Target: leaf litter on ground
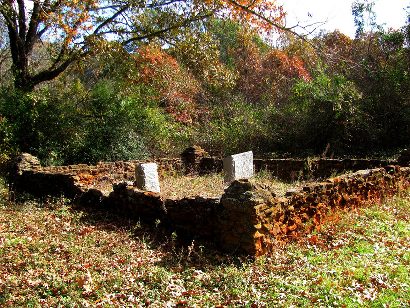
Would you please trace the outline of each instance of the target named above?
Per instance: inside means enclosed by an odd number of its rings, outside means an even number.
[[[269,255],[255,259],[226,256],[204,243],[194,242],[187,246],[179,246],[174,238],[144,224],[97,211],[91,212],[68,204],[66,199],[58,199],[40,202],[29,199],[21,203],[12,203],[3,199],[0,208],[0,304],[5,307],[26,306],[136,306],[145,305],[155,307],[171,306],[226,307],[242,306],[261,307],[288,306],[333,306],[404,307],[410,305],[410,210],[410,192],[404,192],[401,196],[385,202],[381,205],[370,205],[362,208],[339,211],[318,231],[278,248]]]

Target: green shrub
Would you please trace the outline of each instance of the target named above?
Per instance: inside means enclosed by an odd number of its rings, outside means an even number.
[[[196,142],[201,145],[212,153],[217,154],[229,154],[251,150],[258,152],[262,152],[265,148],[264,142],[268,136],[267,127],[267,113],[265,109],[257,107],[245,102],[243,98],[239,97],[231,97],[232,100],[215,106],[212,111],[210,120],[197,128]]]
[[[281,131],[283,147],[294,151],[311,149],[315,153],[320,153],[328,147],[333,152],[342,153],[347,151],[351,146],[359,141],[363,141],[362,136],[365,132],[366,119],[360,108],[360,103],[361,95],[354,83],[339,75],[329,76],[323,73],[319,73],[312,81],[298,81],[293,88],[290,104],[283,110],[281,114],[277,114],[272,118],[274,130]]]
[[[179,125],[158,106],[156,101],[150,101],[150,93],[144,90],[136,90],[133,95],[125,95],[118,91],[115,83],[104,80],[97,83],[91,90],[87,90],[79,81],[73,83],[67,89],[63,89],[57,84],[37,90],[29,94],[21,94],[10,92],[2,94],[0,104],[0,134],[4,140],[0,150],[5,155],[14,147],[20,151],[28,152],[39,157],[44,164],[94,163],[100,160],[122,160],[146,158],[150,156],[160,156],[174,154],[186,145],[187,133],[183,126]]]
[[[11,124],[10,124],[6,118],[0,116],[0,138],[2,141],[0,144],[0,173],[1,173],[7,162],[13,155],[16,151],[15,146],[13,141],[14,138]]]
[[[143,91],[137,91],[131,96],[124,96],[116,90],[113,84],[108,81],[100,81],[93,89],[82,103],[81,110],[81,115],[78,115],[81,120],[82,141],[74,151],[72,160],[94,163],[99,160],[121,160],[146,158],[150,156],[162,156],[168,154],[174,154],[183,137],[179,134],[178,125],[158,107],[156,102],[150,100],[150,96]]]

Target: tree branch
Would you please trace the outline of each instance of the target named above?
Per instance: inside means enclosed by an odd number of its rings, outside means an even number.
[[[210,17],[214,14],[210,13],[206,13],[208,14],[196,16],[192,18],[181,23],[177,23],[166,28],[161,29],[141,36],[133,37],[121,43],[125,46],[132,42],[139,41],[159,36],[163,34],[172,30],[187,26],[188,25],[193,22],[205,19]]]
[[[282,31],[284,31],[289,32],[298,37],[304,40],[306,39],[305,36],[301,35],[293,30],[296,27],[286,27],[274,22],[268,18],[261,14],[253,10],[248,6],[243,5],[233,0],[228,0],[232,5],[236,6],[244,11],[257,17],[265,22],[270,25]]]
[[[76,61],[79,57],[78,55],[74,55],[63,62],[58,66],[52,69],[51,68],[38,73],[31,78],[31,86],[35,87],[34,86],[42,82],[52,80],[58,76],[67,69],[68,66],[72,63]]]
[[[25,5],[24,0],[17,0],[18,6],[18,14],[19,32],[19,36],[21,41],[24,42],[25,40],[26,33],[27,29],[26,22],[26,18],[25,13],[26,15],[25,9]]]
[[[37,31],[39,23],[40,9],[40,4],[38,0],[34,1],[32,14],[30,20],[29,28],[27,32],[26,39],[26,44],[25,48],[27,53],[33,49],[35,42],[37,38]]]
[[[16,13],[10,4],[11,3],[4,3],[4,1],[0,7],[0,12],[4,18],[6,22],[7,25],[13,28],[16,33],[17,33],[17,26],[16,17]]]
[[[130,6],[126,5],[110,17],[106,19],[95,29],[93,33],[96,34],[98,34],[101,29],[112,22],[120,15],[128,9],[129,7]]]

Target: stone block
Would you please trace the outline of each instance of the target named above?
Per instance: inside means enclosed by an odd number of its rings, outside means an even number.
[[[27,153],[24,153],[14,158],[12,163],[11,170],[11,176],[13,177],[18,175],[22,175],[23,171],[26,170],[35,170],[41,168],[40,162],[38,158],[34,156]]]
[[[223,159],[224,175],[224,179],[225,183],[230,183],[233,181],[243,179],[247,179],[253,176],[254,174],[253,155],[252,151],[242,153],[233,155],[227,157]]]
[[[149,191],[160,193],[160,186],[158,174],[158,168],[156,163],[141,163],[143,164],[138,164],[136,167],[136,173],[135,171],[136,179],[135,184],[139,189]]]

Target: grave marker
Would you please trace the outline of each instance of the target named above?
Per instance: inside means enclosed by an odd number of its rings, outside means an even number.
[[[158,168],[156,163],[143,163],[141,164],[137,164],[136,169],[136,179],[135,184],[139,189],[149,191],[160,193],[160,186],[158,174]]]
[[[233,155],[226,157],[223,161],[224,175],[224,179],[225,183],[229,183],[235,180],[244,179],[248,179],[254,175],[253,156],[253,152],[251,151]]]

